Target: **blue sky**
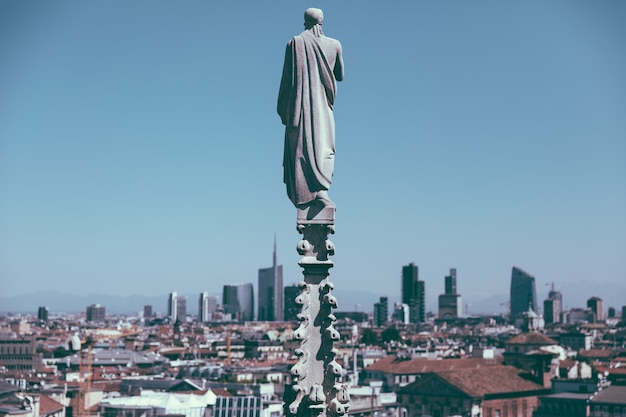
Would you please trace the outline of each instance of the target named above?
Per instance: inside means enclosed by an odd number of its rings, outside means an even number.
[[[338,287],[398,296],[402,264],[417,263],[430,300],[443,291],[443,278],[452,266],[458,269],[459,291],[466,295],[507,293],[512,265],[519,266],[537,277],[538,287],[553,281],[563,286],[594,280],[602,297],[602,282],[624,283],[626,262],[626,4],[621,1],[418,1],[392,5],[378,1],[214,1],[114,0],[102,2],[6,0],[0,3],[0,290],[5,296],[54,289],[75,294],[98,292],[113,294],[220,293],[224,283],[256,281],[257,269],[271,265],[273,238],[277,235],[279,263],[284,264],[286,284],[300,280],[294,210],[282,184],[283,127],[275,109],[286,41],[302,30],[303,10],[314,5],[325,10],[325,33],[343,43],[346,77],[339,87],[335,108],[337,147],[335,175],[330,194],[338,206],[332,279]]]

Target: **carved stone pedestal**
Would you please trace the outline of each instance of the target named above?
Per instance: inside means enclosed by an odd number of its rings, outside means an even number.
[[[349,396],[347,386],[336,382],[343,369],[335,360],[338,351],[334,348],[334,342],[339,340],[340,336],[334,325],[336,318],[332,313],[337,306],[337,301],[332,292],[334,285],[328,280],[329,270],[334,264],[328,258],[334,254],[334,244],[328,239],[328,235],[334,233],[333,219],[306,219],[298,216],[298,230],[303,236],[297,247],[299,254],[303,256],[299,263],[303,270],[304,280],[299,283],[301,291],[295,301],[302,306],[298,319],[300,323],[294,334],[294,338],[300,341],[300,346],[296,351],[298,360],[291,370],[293,381],[292,385],[285,388],[285,410],[287,415],[300,417],[307,416],[343,416],[349,411]]]

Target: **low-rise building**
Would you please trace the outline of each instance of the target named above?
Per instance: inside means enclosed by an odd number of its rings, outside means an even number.
[[[179,417],[206,417],[207,413],[207,409],[211,409],[215,406],[216,396],[210,389],[203,393],[180,393],[145,391],[140,395],[127,397],[113,397],[104,399],[99,402],[100,417],[152,417],[164,415],[175,415]]]
[[[366,367],[361,376],[360,384],[365,385],[372,380],[378,380],[383,381],[383,391],[395,391],[414,382],[421,376],[433,372],[455,370],[468,368],[475,369],[502,365],[499,361],[491,359],[445,359],[441,360],[433,359],[424,359],[420,358],[414,359],[409,358],[405,359],[394,356],[388,356]]]
[[[549,390],[542,386],[521,377],[518,368],[507,366],[494,366],[471,369],[461,369],[428,374],[398,392],[398,401],[401,407],[405,409],[408,416],[422,416],[445,417],[457,416],[482,417],[531,417],[538,404],[538,396],[549,394]]]
[[[533,417],[589,417],[589,409],[588,402],[591,394],[564,392],[565,393],[554,394],[542,397],[539,398],[539,405],[537,409],[533,414]]]
[[[10,371],[39,371],[43,366],[43,355],[36,350],[36,340],[35,336],[23,336],[21,337],[6,337],[0,338],[0,364]]]
[[[589,417],[616,417],[626,415],[626,386],[620,385],[612,385],[600,391],[589,400]]]

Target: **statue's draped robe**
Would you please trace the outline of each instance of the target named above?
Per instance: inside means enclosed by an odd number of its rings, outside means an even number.
[[[318,192],[329,189],[334,168],[335,136],[334,118],[332,109],[336,92],[336,79],[324,51],[334,48],[324,48],[324,42],[333,41],[329,38],[320,37],[306,31],[288,41],[278,101],[278,112],[285,126],[284,169],[284,180],[289,198],[296,206],[306,204],[315,199]]]

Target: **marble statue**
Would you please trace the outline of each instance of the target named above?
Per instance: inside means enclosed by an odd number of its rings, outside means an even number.
[[[304,21],[305,30],[290,40],[287,45],[277,107],[278,112],[285,127],[284,165],[284,180],[289,198],[297,208],[302,209],[316,205],[322,207],[336,207],[328,195],[334,168],[335,140],[335,129],[333,111],[333,105],[336,94],[336,82],[342,80],[344,76],[341,44],[337,40],[324,36],[322,31],[323,13],[321,9],[312,8],[305,10]]]

